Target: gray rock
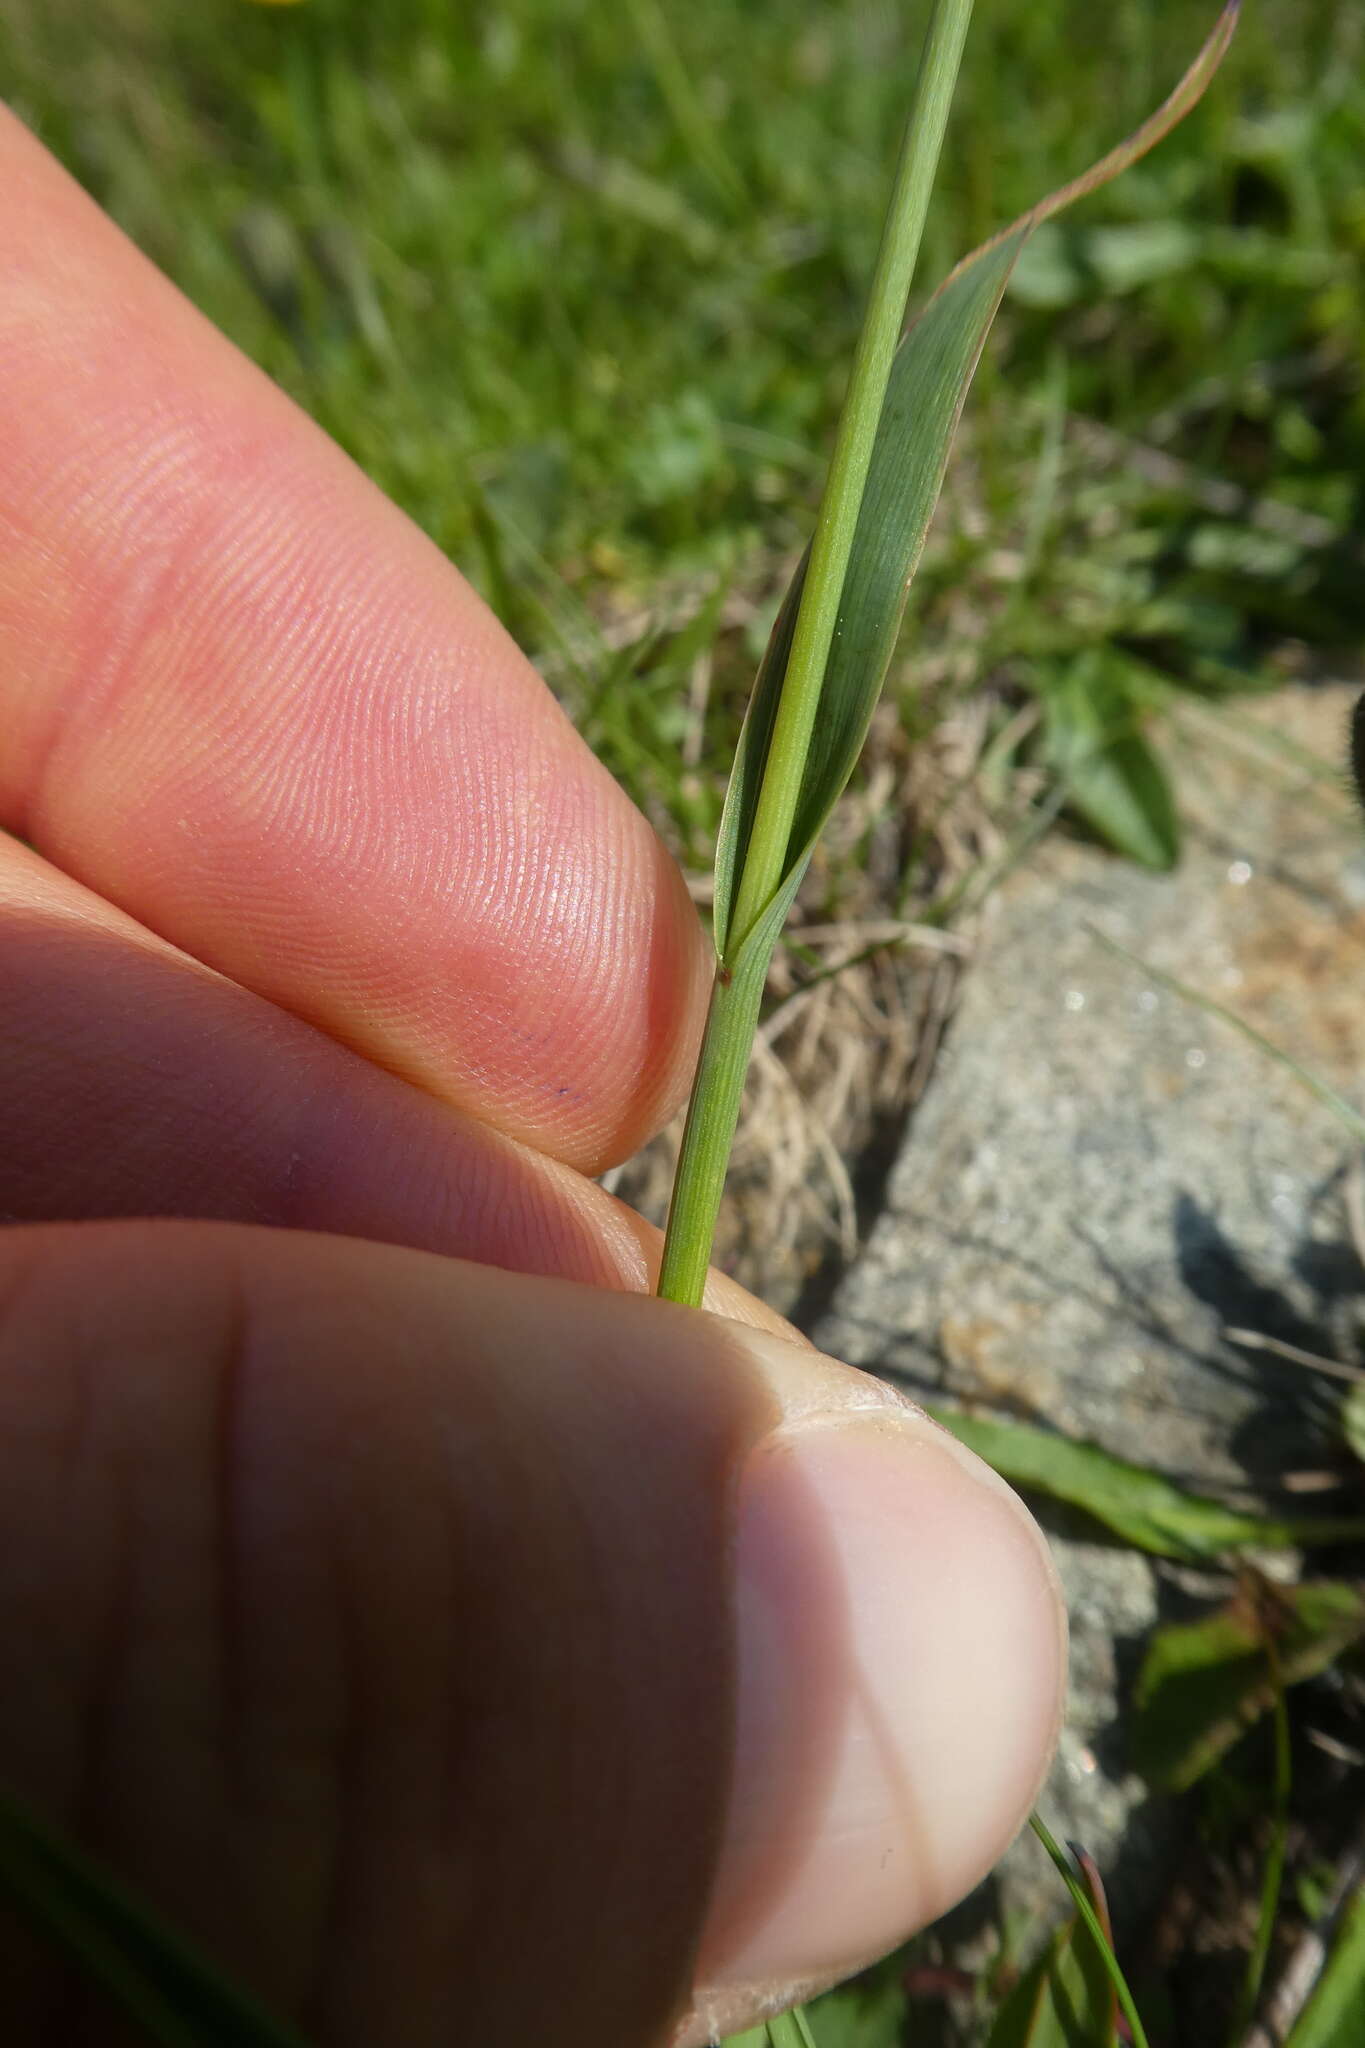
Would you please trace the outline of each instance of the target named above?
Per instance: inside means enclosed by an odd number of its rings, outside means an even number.
[[[1347,689],[1303,686],[1227,715],[1186,712],[1164,744],[1175,752],[1188,845],[1178,873],[1158,878],[1058,836],[998,892],[938,1068],[890,1179],[886,1209],[814,1335],[827,1351],[894,1376],[912,1391],[1041,1421],[1224,1497],[1267,1497],[1292,1473],[1339,1463],[1338,1388],[1318,1374],[1227,1338],[1231,1326],[1338,1357],[1352,1348],[1363,1280],[1342,1209],[1351,1135],[1266,1053],[1099,943],[1095,931],[1231,1009],[1348,1098],[1355,1090],[1365,1029],[1365,835],[1344,787]],[[1140,1911],[1160,1852],[1162,1822],[1125,1766],[1123,1704],[1143,1638],[1174,1596],[1170,1575],[1063,1514],[1050,1518],[1073,1625],[1072,1712],[1043,1808],[1055,1827],[1090,1846],[1126,1904]],[[1043,1871],[1033,1844],[1013,1851],[1006,1885],[1031,1906]]]

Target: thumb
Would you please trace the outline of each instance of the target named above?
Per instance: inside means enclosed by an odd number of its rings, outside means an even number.
[[[121,1223],[12,1229],[0,1237],[0,1637],[12,1654],[0,1701],[0,1782],[119,1871],[243,1982],[322,2043],[641,2048],[703,2041],[859,1964],[947,1906],[990,1867],[1027,1812],[1055,1732],[1064,1657],[1059,1605],[1041,1538],[1013,1496],[987,1470],[879,1384],[783,1341],[694,1311],[371,1244],[213,1224]],[[0,1966],[16,2040],[107,2039],[99,2009],[0,1913]]]

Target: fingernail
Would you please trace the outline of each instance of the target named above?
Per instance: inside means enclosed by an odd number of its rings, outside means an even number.
[[[737,1529],[738,1704],[731,1798],[717,1886],[699,1955],[697,2011],[720,2025],[848,1973],[946,1909],[990,1869],[1025,1819],[1056,1738],[1065,1669],[1064,1619],[1046,1547],[1033,1521],[1004,1484],[927,1419],[879,1392],[844,1414],[791,1423],[752,1453],[741,1483]]]

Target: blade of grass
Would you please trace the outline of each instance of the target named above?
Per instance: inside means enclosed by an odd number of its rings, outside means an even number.
[[[1097,164],[1054,193],[960,263],[913,323],[895,355],[874,445],[854,545],[819,694],[819,718],[808,728],[808,749],[780,875],[787,877],[808,856],[860,752],[894,645],[906,597],[945,471],[954,432],[989,329],[1020,252],[1036,227],[1072,201],[1093,191],[1144,154],[1195,104],[1217,67],[1235,26],[1239,0],[1229,0],[1210,38],[1162,107]],[[743,899],[749,892],[750,861],[763,850],[755,844],[771,781],[770,764],[784,710],[814,562],[814,544],[779,618],[742,733],[717,852],[717,950],[723,962],[747,939]]]
[[[824,824],[851,774],[879,696],[968,387],[1019,251],[1038,222],[1132,163],[1193,106],[1215,71],[1235,25],[1238,0],[1230,0],[1205,46],[1161,109],[1106,157],[959,264],[884,364],[901,312],[894,299],[918,246],[918,226],[888,226],[869,321],[877,346],[860,347],[848,408],[812,546],[784,601],[755,685],[726,797],[717,847],[714,920],[718,969],[673,1191],[658,1290],[665,1298],[696,1304],[701,1295],[770,954]],[[942,81],[961,44],[961,23],[945,3],[933,15],[919,94],[940,122]],[[938,139],[913,125],[897,186],[898,207],[923,206],[923,176]],[[879,385],[884,395],[874,420],[870,405]]]
[[[761,773],[742,860],[723,818],[717,857],[717,945],[720,961],[681,1148],[658,1285],[661,1297],[694,1304],[702,1299],[713,1236],[770,954],[806,865],[790,872],[787,857],[810,741],[867,481],[973,0],[938,0],[928,28],[916,88],[864,323],[811,549],[783,603],[755,688],[755,705],[768,714],[762,751],[740,748],[725,805],[733,820],[736,795],[750,788],[742,763],[756,761]],[[753,941],[739,950],[728,944],[732,930]]]
[[[742,212],[747,204],[744,184],[702,102],[658,0],[626,0],[638,38],[648,56],[656,82],[684,146],[730,209]]]
[[[1106,1961],[1079,1917],[1074,1916],[1058,1930],[997,2007],[984,2048],[1117,2048],[1117,2001]],[[1076,1855],[1106,1935],[1110,1933],[1106,1902],[1093,1861]]]
[[[1239,2003],[1228,2038],[1229,2048],[1239,2048],[1257,2008],[1278,1911],[1287,1847],[1291,1773],[1290,1737],[1284,1678],[1273,1638],[1267,1638],[1265,1649],[1273,1689],[1274,1769],[1271,1835],[1263,1876],[1257,1927]]]
[[[9,1798],[0,1793],[0,1897],[70,1956],[157,2048],[305,2048],[302,2035],[267,2014],[225,1978],[180,1935],[111,1876],[38,1823]]]
[[[1098,1946],[1129,2029],[1133,2048],[1150,2048],[1147,2035],[1122,1971],[1093,1904],[1087,1885],[1082,1881],[1040,1817],[1036,1813],[1030,1817],[1030,1824],[1066,1884],[1078,1912]]]
[[[908,295],[914,275],[930,197],[972,9],[972,0],[937,0],[927,34],[889,210],[818,519],[733,915],[741,938],[771,898],[783,876],[813,728]]]

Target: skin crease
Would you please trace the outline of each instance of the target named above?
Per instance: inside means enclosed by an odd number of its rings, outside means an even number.
[[[704,1005],[709,955],[679,873],[494,620],[436,550],[131,248],[18,122],[0,112],[0,820],[0,1034],[6,1097],[0,1231],[0,1639],[23,1647],[21,1680],[0,1686],[0,1785],[106,1860],[320,2045],[687,2048],[854,1964],[952,1902],[998,1856],[1028,1809],[1055,1735],[1064,1666],[1060,1609],[1040,1539],[1007,1489],[878,1384],[816,1355],[765,1308],[714,1275],[705,1314],[649,1300],[659,1236],[589,1178],[659,1128],[685,1096]],[[0,1910],[0,2035],[55,2048],[128,2040],[77,1979]]]
[[[0,841],[0,1057],[10,1084],[5,1145],[0,1156],[0,1209],[11,1221],[144,1215],[153,1189],[156,1213],[321,1229],[459,1255],[521,1272],[557,1275],[609,1288],[650,1291],[658,1271],[659,1231],[576,1172],[433,1098],[175,950],[17,843]],[[782,1319],[720,1273],[711,1274],[705,1305],[740,1321],[796,1336]],[[154,1077],[157,1109],[148,1114],[148,1083]]]
[[[32,1564],[0,1572],[0,1624],[29,1646],[25,1688],[0,1690],[0,1757],[28,1801],[99,1850],[261,1995],[325,2042],[655,2041],[685,2000],[691,1951],[710,1885],[726,1777],[728,1512],[733,1469],[776,1418],[775,1399],[721,1323],[698,1345],[693,1314],[627,1296],[606,1341],[589,1292],[393,1248],[223,1226],[129,1224],[11,1231],[0,1243],[0,1541]],[[63,2043],[104,2039],[94,2013],[0,1917],[6,2039]]]

